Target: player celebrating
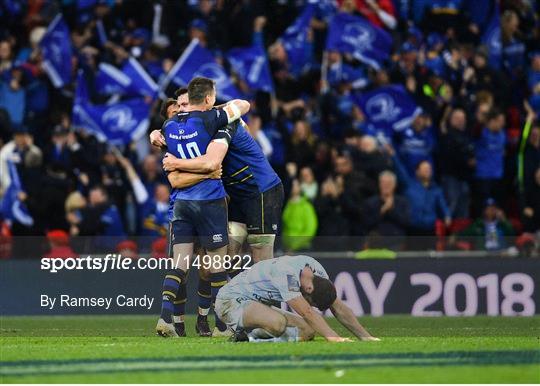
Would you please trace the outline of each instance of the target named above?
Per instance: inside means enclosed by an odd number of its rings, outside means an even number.
[[[164,169],[168,171],[179,171],[199,173],[210,173],[223,168],[223,174],[222,178],[227,192],[231,199],[229,206],[229,224],[230,244],[228,253],[232,256],[239,254],[240,249],[246,239],[251,248],[253,260],[256,262],[273,257],[273,248],[280,221],[283,202],[283,187],[281,181],[255,141],[247,131],[247,126],[240,120],[232,124],[237,126],[229,147],[225,146],[217,140],[213,140],[208,147],[205,155],[191,159],[182,159],[172,156],[165,157],[163,161]],[[163,146],[163,136],[157,129],[150,134],[151,143],[157,146]],[[179,105],[183,94],[177,92]],[[170,181],[173,186],[175,181]]]
[[[290,341],[304,341],[313,339],[315,333],[322,335],[328,342],[345,342],[351,339],[341,337],[331,328],[320,314],[313,310],[312,305],[323,311],[329,308],[339,322],[361,340],[372,341],[380,339],[371,336],[359,323],[350,308],[337,298],[335,288],[321,264],[311,257],[302,255],[298,256],[284,256],[259,262],[250,269],[239,274],[221,289],[216,299],[215,310],[219,317],[235,332],[234,341],[273,341],[277,342]],[[283,311],[278,308],[281,302],[286,302],[298,315]]]
[[[161,316],[156,327],[156,332],[163,337],[177,336],[173,323],[174,301],[185,285],[187,272],[193,252],[194,237],[197,235],[202,246],[214,260],[211,269],[212,299],[226,282],[226,275],[220,257],[224,255],[228,244],[227,221],[227,205],[222,181],[218,179],[205,179],[192,186],[183,188],[174,188],[170,197],[172,207],[170,213],[173,255],[175,268],[167,273],[163,283]],[[163,129],[166,144],[170,153],[181,158],[193,158],[203,155],[212,139],[227,147],[233,134],[233,126],[227,126],[249,111],[249,102],[242,100],[233,100],[222,108],[211,110],[215,102],[216,94],[214,81],[206,78],[194,78],[188,86],[189,105],[185,111],[164,122]]]
[[[208,337],[212,335],[207,318],[211,304],[211,293],[210,272],[199,267],[198,294],[198,315],[195,328],[198,335],[204,337]],[[220,178],[222,172],[218,171],[210,174],[205,174],[182,172],[176,171],[168,175],[169,180],[174,182],[174,188],[183,188],[188,187],[209,178]],[[186,286],[181,286],[174,301],[173,320],[176,332],[178,336],[186,336],[184,320],[187,299]],[[179,112],[184,112],[187,106],[189,105],[188,100],[187,88],[182,88],[177,91],[181,97],[174,99],[169,98],[163,102],[160,111],[160,115],[165,119],[169,119]],[[195,248],[197,254],[202,255],[205,253],[199,248]],[[172,237],[169,233],[169,242]]]

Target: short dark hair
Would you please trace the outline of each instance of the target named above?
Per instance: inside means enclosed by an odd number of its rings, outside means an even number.
[[[497,108],[492,108],[488,113],[486,117],[486,119],[488,122],[492,120],[496,119],[501,115],[503,115],[503,112]]]
[[[188,93],[188,89],[185,87],[180,87],[174,92],[174,96],[177,98],[182,95]]]
[[[319,310],[324,311],[330,307],[335,301],[337,297],[337,295],[335,287],[331,281],[325,278],[315,275],[313,278],[313,291],[311,294],[311,299],[313,303]]]
[[[169,107],[177,102],[176,99],[168,98],[162,102],[160,109],[160,116],[164,119],[169,119],[168,112]]]
[[[200,104],[204,102],[205,97],[211,93],[215,88],[215,82],[208,78],[201,77],[197,77],[192,79],[188,85],[188,98],[190,104]]]

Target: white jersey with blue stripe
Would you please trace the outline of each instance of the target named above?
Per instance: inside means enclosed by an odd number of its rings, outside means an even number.
[[[254,300],[269,305],[279,306],[281,302],[286,302],[301,295],[300,286],[300,275],[303,269],[307,266],[313,271],[315,275],[328,279],[328,275],[322,265],[313,258],[305,255],[300,255],[296,256],[284,256],[262,261],[255,264],[248,270],[246,270],[238,275],[220,290],[218,297],[223,298],[241,298]]]

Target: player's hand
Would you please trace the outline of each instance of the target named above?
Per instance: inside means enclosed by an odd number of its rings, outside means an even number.
[[[338,343],[347,342],[353,342],[353,340],[349,338],[337,337],[328,337],[326,338],[328,342]]]
[[[380,341],[380,339],[372,336],[368,336],[370,337],[362,337],[361,340],[364,341]]]
[[[166,147],[166,143],[164,137],[159,130],[153,130],[150,134],[150,143],[154,146],[162,148],[162,147]]]
[[[222,169],[221,167],[217,170],[216,170],[208,175],[209,178],[212,179],[221,179],[222,173]]]
[[[163,166],[163,168],[166,172],[170,172],[175,170],[176,169],[175,164],[177,157],[169,153],[166,153],[165,157],[164,157],[162,162]]]

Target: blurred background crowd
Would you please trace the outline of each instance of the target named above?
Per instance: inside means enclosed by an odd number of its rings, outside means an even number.
[[[160,111],[163,96],[172,96],[179,84],[162,82],[193,39],[214,56],[240,95],[250,100],[252,108],[247,119],[251,132],[284,182],[286,193],[282,230],[284,250],[335,249],[468,249],[501,250],[511,246],[534,249],[540,227],[540,43],[539,3],[534,0],[349,0],[334,1],[238,0],[1,0],[0,9],[0,193],[3,197],[1,221],[2,246],[13,236],[47,235],[52,246],[69,252],[69,236],[116,236],[123,240],[117,250],[165,249],[162,237],[166,234],[169,187],[161,166],[162,151],[149,145],[147,133],[164,123]],[[105,64],[124,72],[133,59],[141,66],[148,84],[160,84],[160,93],[137,92],[150,113],[144,134],[124,143],[112,143],[74,120],[73,109],[84,81],[91,105],[108,106],[125,103],[133,94],[107,90],[99,80]],[[61,84],[47,69],[43,38],[59,13],[66,26],[71,47]],[[233,48],[260,46],[271,75],[270,87],[257,87],[257,82],[235,69],[227,55]],[[371,27],[328,37],[332,25],[352,17]],[[388,129],[376,123],[406,111],[405,102],[414,106],[411,116]],[[388,44],[388,52],[370,53],[359,47],[374,40],[369,31]],[[351,36],[358,40],[330,44],[328,40]],[[132,240],[136,236],[148,236],[147,246]],[[290,45],[286,38],[292,34],[299,45]],[[394,99],[380,97],[386,90]],[[379,95],[378,103],[365,98]]]

